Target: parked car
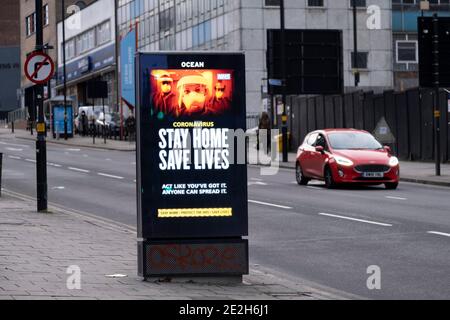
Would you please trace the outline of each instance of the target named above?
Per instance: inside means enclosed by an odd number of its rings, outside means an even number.
[[[326,187],[331,188],[344,183],[367,185],[377,185],[384,184],[387,189],[396,189],[399,183],[399,160],[391,154],[391,150],[388,146],[383,147],[371,134],[365,131],[352,129],[328,129],[311,132],[307,135],[302,145],[298,148],[296,162],[296,179],[299,185],[307,185],[310,180],[315,179],[324,180]]]

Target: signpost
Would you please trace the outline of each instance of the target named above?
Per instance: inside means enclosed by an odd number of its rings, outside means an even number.
[[[246,124],[245,91],[245,57],[241,54],[190,53],[140,54],[136,57],[137,69],[137,149],[138,239],[139,274],[145,278],[153,277],[202,276],[230,276],[239,278],[248,273],[248,240],[241,238],[248,235],[248,210],[245,136]],[[242,133],[235,143],[236,132]]]
[[[40,51],[36,51],[30,55],[26,60],[24,68],[25,74],[28,80],[36,84],[44,84],[48,82],[52,77],[54,73],[54,63],[50,56]]]
[[[46,130],[43,101],[44,99],[44,84],[50,80],[54,72],[54,64],[51,58],[43,52],[44,48],[43,41],[43,19],[42,0],[35,0],[36,16],[36,51],[28,57],[24,66],[25,76],[32,82],[37,84],[35,92],[36,92],[35,100],[38,108],[38,114],[36,150],[37,192],[37,212],[43,212],[47,211],[47,189],[46,144],[45,136]]]

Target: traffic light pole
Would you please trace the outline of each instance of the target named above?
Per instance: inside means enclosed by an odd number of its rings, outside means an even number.
[[[47,211],[47,189],[46,144],[46,137],[45,139],[46,128],[44,114],[44,108],[43,104],[44,100],[44,84],[40,84],[36,86],[36,98],[35,100],[38,107],[37,139],[36,144],[36,154],[37,186],[37,212],[43,212]],[[36,14],[36,51],[43,51],[43,19],[42,0],[35,0]]]
[[[280,0],[280,16],[281,50],[281,54],[282,92],[282,145],[282,160],[284,163],[288,162],[288,132],[287,123],[286,100],[287,102],[286,95],[287,84],[286,73],[286,56],[285,43],[286,45],[285,36],[285,13],[284,0]]]
[[[440,85],[439,76],[440,78],[439,61],[439,19],[436,13],[433,16],[433,57],[434,61],[433,66],[434,66],[433,70],[435,91],[434,104],[434,116],[435,138],[435,168],[436,176],[441,176],[440,158],[441,160],[440,139],[440,101],[439,97]]]

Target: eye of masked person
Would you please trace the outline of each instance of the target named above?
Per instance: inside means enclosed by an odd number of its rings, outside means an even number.
[[[195,85],[197,86],[185,86],[184,93],[185,94],[187,95],[191,93],[202,94],[206,94],[206,87],[202,86]]]

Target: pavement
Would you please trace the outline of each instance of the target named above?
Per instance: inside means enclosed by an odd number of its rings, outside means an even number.
[[[356,297],[327,290],[312,288],[305,284],[272,274],[259,265],[253,265],[250,269],[250,274],[245,276],[242,283],[227,284],[221,281],[199,281],[191,279],[172,281],[165,279],[146,281],[137,276],[136,233],[132,228],[114,222],[87,216],[54,207],[49,208],[50,213],[35,213],[35,201],[4,190],[0,200],[0,300],[100,300],[227,300],[304,300],[347,299]],[[80,270],[80,288],[77,289],[72,277]]]
[[[69,140],[64,140],[64,138],[55,138],[50,134],[48,134],[47,139],[47,143],[64,145],[78,147],[85,147],[101,149],[107,150],[126,151],[135,151],[136,147],[135,142],[107,139],[105,145],[103,137],[95,137],[95,143],[92,137],[83,137],[76,135],[72,138],[67,139]],[[7,136],[7,135],[14,136],[17,138],[22,139],[35,141],[37,136],[34,130],[33,135],[32,136],[30,131],[20,129],[16,129],[12,135],[11,129],[5,128],[0,128],[0,135]]]

